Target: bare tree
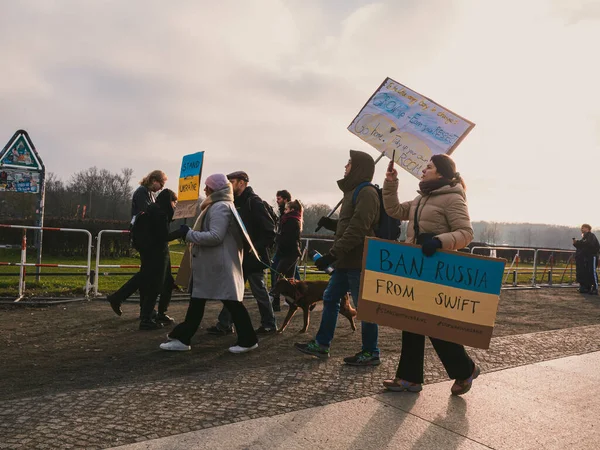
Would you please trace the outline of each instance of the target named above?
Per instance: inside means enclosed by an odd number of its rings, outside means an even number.
[[[106,169],[99,169],[95,166],[73,174],[68,183],[64,183],[53,174],[49,174],[46,185],[47,193],[47,214],[66,217],[81,217],[85,206],[87,218],[114,219],[127,219],[129,215],[130,200],[133,190],[131,184],[133,170],[129,168],[122,169],[120,173],[113,173]]]
[[[303,215],[304,221],[304,227],[303,234],[314,234],[317,227],[317,224],[320,218],[327,215],[331,209],[331,207],[325,204],[309,204],[305,206]],[[319,234],[331,234],[331,232],[323,228],[319,232]],[[337,214],[332,217],[337,219]]]

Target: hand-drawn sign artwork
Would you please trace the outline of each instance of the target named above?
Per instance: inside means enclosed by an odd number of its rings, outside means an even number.
[[[419,179],[423,169],[431,157],[436,154],[451,154],[476,124],[470,122],[427,98],[389,78],[385,80],[364,106],[349,126],[348,130],[390,158],[396,149],[395,162]]]
[[[175,211],[174,219],[194,217],[198,214],[198,202],[200,187],[200,182],[204,158],[204,152],[199,152],[183,156],[179,180],[178,193],[178,198],[179,202]]]
[[[451,251],[438,251],[431,257],[425,257],[420,246],[372,238],[366,238],[357,318],[361,320],[483,349],[488,349],[494,327],[505,264],[505,260]]]

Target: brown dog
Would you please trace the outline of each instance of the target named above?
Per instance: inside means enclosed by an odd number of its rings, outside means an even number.
[[[327,281],[300,281],[281,278],[276,283],[271,292],[274,295],[280,295],[285,299],[289,306],[289,311],[282,325],[278,330],[279,333],[283,332],[296,312],[298,308],[302,308],[304,315],[304,326],[300,332],[305,334],[309,325],[309,314],[315,307],[317,302],[323,300],[323,295],[328,283]],[[357,313],[350,303],[348,293],[341,299],[340,313],[349,320],[352,330],[356,330],[354,319]]]

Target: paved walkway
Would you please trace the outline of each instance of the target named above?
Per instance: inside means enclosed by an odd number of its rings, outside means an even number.
[[[383,448],[387,445],[396,448],[428,448],[429,443],[450,440],[442,448],[542,448],[560,448],[549,440],[558,430],[561,443],[572,430],[579,429],[572,437],[576,445],[568,448],[587,448],[586,434],[578,427],[590,424],[588,417],[600,415],[600,408],[595,395],[581,395],[589,387],[595,393],[600,355],[577,356],[553,363],[532,364],[600,351],[600,325],[494,338],[490,350],[470,349],[470,353],[484,372],[476,387],[463,399],[449,399],[449,383],[434,383],[445,380],[445,373],[429,345],[426,352],[426,389],[412,400],[382,393],[381,380],[394,373],[397,357],[388,356],[379,368],[357,368],[341,365],[341,356],[323,362],[298,354],[298,359],[273,368],[258,367],[181,376],[136,385],[128,384],[5,401],[0,409],[0,448],[105,448],[140,442],[161,448],[191,448],[183,443],[192,435],[177,436],[166,444],[156,439],[202,430],[203,440],[214,439],[207,448],[276,448],[289,441],[287,448],[302,448],[309,445],[343,448]],[[584,383],[575,390],[564,387],[574,379],[566,377],[568,370],[582,372]],[[523,407],[538,406],[538,415],[525,414]],[[338,427],[345,431],[339,440],[332,431]],[[524,433],[520,431],[527,426],[535,431]],[[554,420],[554,428],[542,428]],[[237,442],[237,434],[249,437]],[[497,371],[528,365],[511,371]],[[523,378],[534,381],[523,385]]]
[[[452,381],[428,385],[421,394],[401,393],[387,393],[284,414],[269,418],[262,418],[161,439],[119,447],[120,450],[236,449],[410,449],[428,450],[449,449],[597,449],[600,438],[598,415],[600,411],[600,400],[595,394],[600,378],[600,352],[571,357],[481,375],[472,390],[465,397],[451,397],[449,393]]]

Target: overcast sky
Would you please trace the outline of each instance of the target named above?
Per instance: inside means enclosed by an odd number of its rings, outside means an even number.
[[[366,151],[376,158],[380,153],[345,129],[385,77],[390,77],[476,123],[476,127],[452,155],[465,181],[473,220],[540,222],[573,225],[588,222],[600,226],[600,73],[597,50],[600,39],[600,0],[398,0],[375,2],[352,0],[239,1],[75,0],[0,0],[0,147],[20,128],[27,129],[47,168],[66,181],[74,172],[93,166],[118,171],[124,167],[133,167],[136,180],[157,167],[170,176],[168,187],[176,189],[182,155],[205,150],[204,178],[212,173],[246,170],[256,193],[271,201],[277,189],[286,189],[303,202],[335,204],[341,196],[335,181],[342,177],[350,148]],[[401,175],[401,200],[413,199],[419,181],[404,171]],[[376,182],[383,183],[384,162],[376,172]]]

